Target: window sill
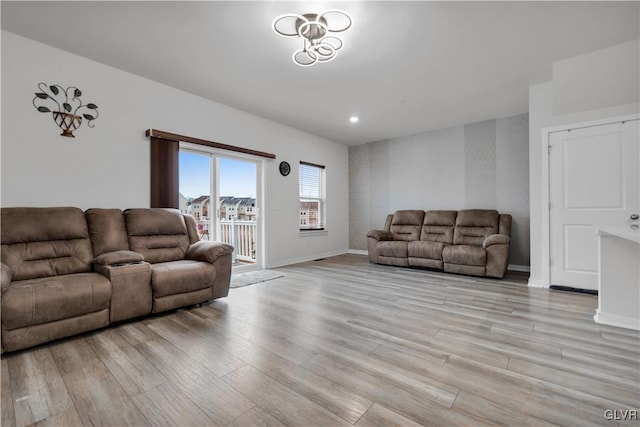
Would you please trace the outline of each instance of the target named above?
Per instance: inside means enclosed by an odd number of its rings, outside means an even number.
[[[329,232],[325,229],[321,230],[301,230],[303,229],[299,230],[299,236],[308,236],[327,235],[328,233]]]

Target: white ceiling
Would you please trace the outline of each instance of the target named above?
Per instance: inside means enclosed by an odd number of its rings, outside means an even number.
[[[185,2],[2,2],[2,28],[18,34],[275,121],[346,144],[353,145],[520,113],[528,111],[528,86],[550,80],[552,62],[639,38],[639,2],[408,2],[386,1],[318,2],[243,1]],[[350,13],[355,23],[343,36],[345,46],[334,61],[305,68],[294,65],[290,56],[302,43],[275,35],[270,26],[275,16],[286,13],[314,13],[337,7]],[[348,122],[351,114],[361,117],[358,124]]]

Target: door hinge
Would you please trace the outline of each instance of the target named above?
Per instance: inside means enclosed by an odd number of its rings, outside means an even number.
[[[552,146],[551,148],[551,145],[548,145],[547,150],[548,148],[547,152],[548,150],[548,154],[550,154]]]

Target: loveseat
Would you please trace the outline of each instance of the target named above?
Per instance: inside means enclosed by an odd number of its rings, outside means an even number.
[[[457,211],[451,210],[400,210],[386,217],[384,230],[372,230],[367,233],[369,262],[389,265],[434,268],[454,273],[502,278],[507,270],[512,216],[508,214],[500,214],[495,210],[470,209]]]
[[[106,326],[112,323],[203,302],[228,295],[230,280],[232,247],[223,243],[199,241],[194,219],[174,209],[90,209],[85,212],[74,207],[53,207],[49,208],[1,208],[1,313],[2,351],[13,351]]]

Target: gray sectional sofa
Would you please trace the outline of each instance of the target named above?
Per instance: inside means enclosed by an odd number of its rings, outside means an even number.
[[[510,214],[500,214],[495,210],[470,209],[457,211],[449,210],[400,210],[387,217],[384,230],[372,230],[367,233],[369,258],[372,263],[411,267],[422,267],[438,269],[453,273],[502,278],[507,270],[512,218]]]

